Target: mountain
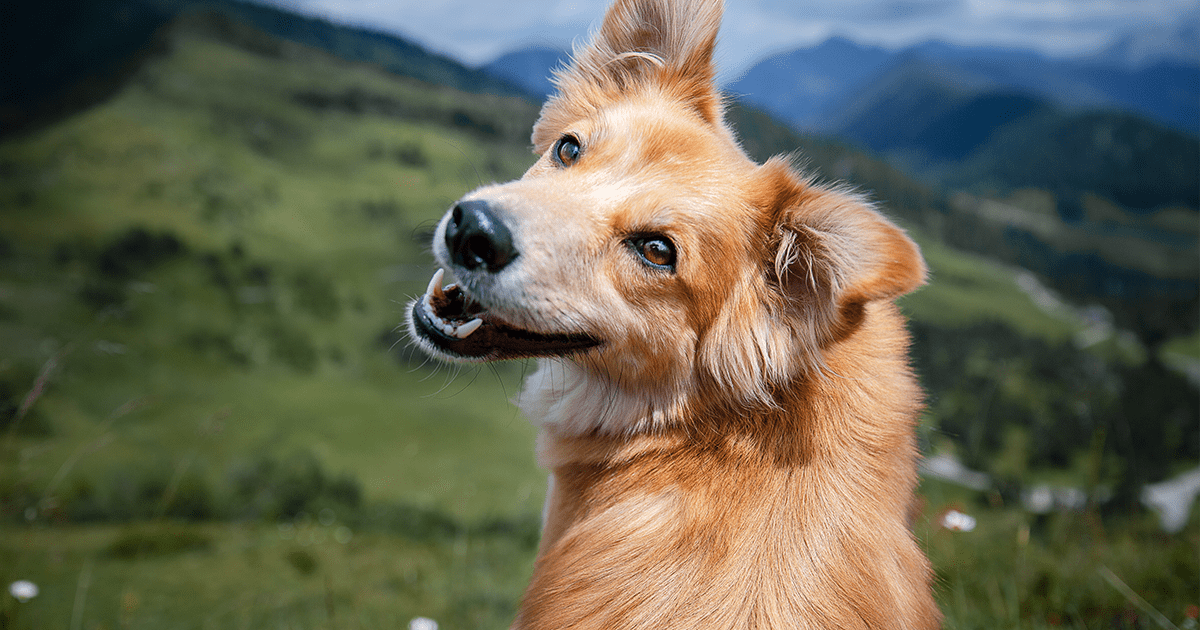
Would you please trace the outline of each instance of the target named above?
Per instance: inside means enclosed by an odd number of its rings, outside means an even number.
[[[909,170],[953,187],[978,188],[984,185],[1003,191],[1024,187],[1043,187],[1072,199],[1085,192],[1095,192],[1131,209],[1148,210],[1174,205],[1200,209],[1200,139],[1133,114],[1112,110],[1069,110],[1028,92],[987,87],[995,85],[977,75],[957,73],[960,66],[947,67],[914,55],[901,60],[849,99],[841,113],[830,121],[830,130],[841,137],[891,157]]]
[[[553,92],[554,88],[551,78],[553,69],[564,65],[569,60],[570,52],[561,49],[545,47],[531,47],[506,53],[480,68],[484,72],[523,88],[532,95],[541,100],[545,99]]]
[[[393,73],[473,93],[490,93],[506,95],[524,95],[517,87],[478,70],[467,68],[451,57],[431,52],[417,44],[397,36],[364,28],[338,25],[319,18],[303,16],[274,7],[235,0],[141,0],[163,6],[173,15],[181,11],[209,10],[219,13],[281,39],[324,50],[343,60],[375,64]]]
[[[1040,273],[1048,285],[1082,303],[1103,303],[1125,325],[1148,340],[1161,340],[1193,330],[1200,296],[1200,217],[1197,200],[1200,147],[1184,135],[1121,113],[1095,113],[1066,116],[1055,112],[1031,114],[1010,125],[997,128],[986,152],[976,153],[960,171],[952,171],[956,187],[970,191],[945,198],[938,187],[918,184],[891,161],[871,157],[836,139],[798,133],[763,113],[735,103],[728,113],[748,153],[758,159],[800,148],[800,157],[820,174],[845,180],[868,190],[907,225],[914,225],[943,242]],[[1020,185],[998,183],[997,175]],[[1129,208],[1158,207],[1153,213]]]
[[[5,42],[5,52],[0,57],[0,136],[38,120],[53,118],[66,111],[77,111],[108,97],[138,65],[155,33],[169,18],[157,7],[143,2],[127,0],[63,0],[49,3],[22,2],[6,3],[0,22],[0,40]]]
[[[475,93],[524,94],[521,88],[478,70],[470,69],[445,56],[436,54],[400,37],[374,31],[342,26],[268,6],[233,0],[63,0],[59,2],[10,2],[0,23],[0,36],[7,48],[0,60],[0,136],[81,110],[106,98],[137,68],[147,53],[166,44],[169,39],[155,34],[178,15],[208,13],[240,25],[247,25],[281,40],[324,49],[344,60],[375,64],[394,73]],[[276,51],[280,50],[280,40],[259,42]]]
[[[840,101],[863,84],[886,64],[893,55],[882,48],[863,46],[841,37],[834,37],[815,47],[800,49],[770,57],[752,67],[746,74],[727,87],[731,93],[743,96],[745,100],[774,114],[783,120],[803,129],[817,129],[823,127],[829,105]]]
[[[834,130],[847,110],[865,109],[863,102],[897,93],[896,83],[915,73],[944,78],[956,89],[968,88],[975,92],[1024,92],[1066,109],[1099,108],[1128,110],[1193,134],[1200,128],[1200,64],[1176,55],[1163,55],[1133,67],[1117,58],[1101,56],[1081,59],[1053,59],[1031,51],[990,47],[967,47],[931,41],[892,52],[836,38],[817,46],[775,56],[756,65],[740,80],[729,86],[733,92],[744,95],[745,100],[805,129]]]
[[[908,156],[909,167],[919,172],[927,162],[938,163],[961,159],[987,140],[997,128],[1018,118],[1048,107],[1047,103],[1023,93],[991,91],[985,88],[994,85],[975,76],[956,76],[954,67],[943,67],[916,56],[906,56],[895,63],[885,72],[853,94],[847,95],[843,108],[828,120],[829,131],[879,152]]]
[[[1089,192],[1101,195],[1129,209],[1144,212],[1172,206],[1200,209],[1200,140],[1127,113],[1108,111],[1064,113],[1045,106],[994,130],[988,140],[947,171],[946,183],[963,188],[991,185],[1009,189],[1034,187],[1052,190],[1061,198],[1073,200]]]

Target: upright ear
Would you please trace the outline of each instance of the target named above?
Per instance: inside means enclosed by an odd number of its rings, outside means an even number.
[[[903,232],[858,195],[845,191],[825,188],[798,179],[783,162],[773,161],[763,166],[780,183],[776,184],[775,232],[773,272],[786,301],[801,312],[791,314],[808,320],[820,346],[851,333],[861,320],[864,304],[873,301],[894,299],[924,284],[928,270],[916,244]]]
[[[555,81],[558,91],[547,104],[534,134],[534,143],[540,152],[561,133],[561,124],[572,122],[558,119],[586,112],[636,90],[654,87],[690,106],[706,121],[715,124],[722,119],[721,100],[714,83],[713,53],[723,11],[723,0],[616,0],[607,12],[600,30],[586,47],[576,51],[570,66],[556,73]],[[540,127],[554,128],[553,137],[539,138]]]

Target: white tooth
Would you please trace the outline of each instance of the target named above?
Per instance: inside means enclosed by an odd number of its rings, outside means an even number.
[[[431,297],[439,297],[443,294],[441,288],[441,284],[444,274],[444,269],[439,268],[432,277],[429,283],[426,293],[427,299]]]
[[[448,336],[454,336],[455,327],[448,323],[443,323],[442,328],[443,332]]]
[[[482,319],[476,318],[468,322],[459,326],[455,331],[454,336],[462,339],[467,337],[477,330],[483,323]]]

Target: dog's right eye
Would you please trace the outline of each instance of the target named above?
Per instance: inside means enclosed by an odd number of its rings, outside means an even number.
[[[565,167],[569,167],[578,161],[582,150],[578,139],[572,135],[565,135],[558,140],[554,149],[554,155],[558,163]]]
[[[650,235],[651,236],[635,236],[626,241],[634,252],[644,263],[653,268],[674,272],[676,261],[676,251],[673,243],[666,237]]]

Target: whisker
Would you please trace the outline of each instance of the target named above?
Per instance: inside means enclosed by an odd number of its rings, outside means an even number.
[[[485,181],[481,173],[474,160],[458,144],[444,138],[441,140],[447,145],[455,149],[464,159],[474,172],[476,177],[477,185],[480,186],[484,185]]]

